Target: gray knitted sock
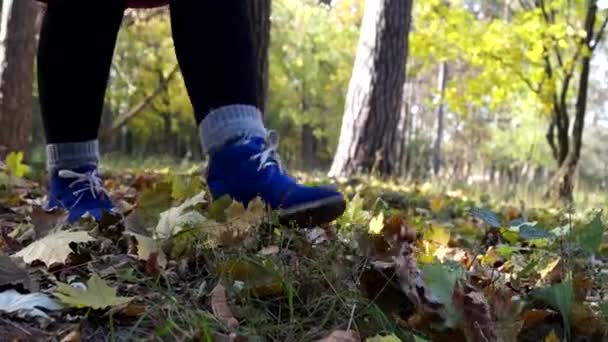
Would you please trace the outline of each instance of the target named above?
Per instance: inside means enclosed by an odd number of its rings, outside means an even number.
[[[47,169],[51,172],[61,169],[72,169],[88,165],[96,165],[99,160],[99,146],[97,140],[89,140],[91,141],[66,143],[49,144],[46,146],[47,156]]]
[[[205,153],[209,153],[223,146],[229,141],[240,136],[259,137],[265,138],[267,133],[262,120],[261,112],[254,106],[237,104],[235,105],[224,106],[211,111],[200,124],[199,130],[202,146]]]

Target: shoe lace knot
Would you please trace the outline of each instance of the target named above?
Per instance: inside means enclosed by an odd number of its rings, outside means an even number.
[[[70,170],[61,170],[58,172],[58,176],[65,179],[73,179],[75,180],[68,185],[69,188],[74,188],[77,184],[81,184],[82,187],[72,192],[77,199],[72,207],[77,205],[83,197],[84,193],[86,193],[88,190],[95,199],[101,194],[108,196],[108,194],[104,187],[101,179],[98,174],[96,170],[91,171],[82,173],[77,172]]]
[[[259,159],[259,163],[258,172],[269,166],[273,165],[277,166],[281,173],[283,173],[283,169],[281,159],[278,150],[279,140],[279,136],[277,132],[273,130],[269,130],[266,136],[265,141],[265,145],[264,150],[250,157],[250,160],[254,160]]]

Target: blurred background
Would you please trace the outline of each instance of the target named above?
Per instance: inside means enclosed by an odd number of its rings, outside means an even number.
[[[450,0],[384,1],[366,5],[363,0],[262,0],[251,5],[260,72],[260,105],[264,107],[266,124],[280,134],[282,157],[289,168],[345,176],[370,173],[415,181],[433,180],[466,186],[485,184],[518,191],[523,189],[570,200],[575,192],[602,192],[608,184],[608,132],[607,95],[608,49],[604,43],[607,13],[603,1],[565,0]],[[127,10],[113,62],[100,135],[102,150],[108,163],[141,163],[145,160],[161,160],[165,163],[202,160],[190,103],[174,55],[167,8],[149,10]],[[37,100],[34,66],[38,26],[44,8],[33,2],[4,0],[2,7],[1,54],[4,62],[0,77],[0,142],[4,155],[12,151],[23,151],[28,164],[43,165],[45,144]],[[356,96],[367,93],[367,102]],[[343,127],[343,122],[357,123]]]

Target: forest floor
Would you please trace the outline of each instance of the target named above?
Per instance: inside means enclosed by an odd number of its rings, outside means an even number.
[[[27,168],[16,156],[0,168],[0,337],[1,341],[266,341],[426,341],[600,341],[608,339],[608,269],[601,210],[563,210],[527,207],[525,203],[503,203],[492,199],[492,193],[476,198],[463,191],[436,191],[428,184],[408,185],[384,182],[371,178],[350,179],[338,185],[350,198],[346,214],[331,225],[301,229],[280,226],[259,200],[246,207],[227,199],[210,200],[198,168],[142,170],[107,170],[105,185],[126,218],[105,217],[99,224],[86,218],[73,225],[65,223],[65,212],[44,212],[45,185],[35,180],[45,178],[33,170],[24,178]],[[324,181],[303,174],[299,177],[310,184]]]

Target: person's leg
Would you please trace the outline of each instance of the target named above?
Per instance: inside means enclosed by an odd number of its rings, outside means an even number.
[[[38,82],[41,110],[48,146],[49,167],[77,167],[84,163],[97,162],[97,137],[110,67],[118,32],[125,7],[125,0],[89,1],[84,6],[81,0],[49,1],[41,28],[38,52]]]
[[[194,110],[201,137],[203,149],[211,156],[207,180],[214,199],[226,195],[246,204],[258,195],[268,204],[279,211],[282,221],[302,225],[327,223],[343,213],[345,205],[343,195],[331,189],[318,187],[306,187],[298,184],[283,172],[276,150],[276,142],[263,125],[261,113],[255,105],[256,72],[253,42],[247,1],[238,0],[205,1],[199,0],[171,0],[172,28],[176,53]]]
[[[70,208],[70,219],[75,220],[88,211],[95,216],[101,216],[101,209],[109,209],[112,203],[101,192],[100,179],[95,175],[99,157],[97,137],[112,57],[125,6],[125,0],[89,1],[84,6],[82,0],[59,0],[49,2],[41,28],[38,52],[38,82],[41,110],[47,141],[47,161],[50,177],[49,207]],[[94,185],[89,192],[79,190],[90,185]]]
[[[206,152],[222,145],[229,139],[234,137],[234,130],[239,128],[242,134],[264,137],[266,133],[261,118],[261,114],[255,106],[256,100],[255,82],[256,72],[250,22],[247,12],[247,1],[233,0],[212,1],[182,0],[174,0],[170,2],[173,38],[178,60],[194,110],[197,125],[201,126],[203,146]]]

